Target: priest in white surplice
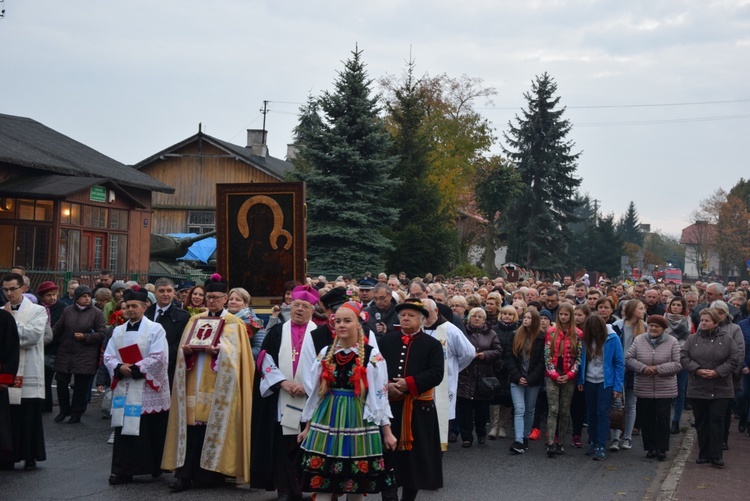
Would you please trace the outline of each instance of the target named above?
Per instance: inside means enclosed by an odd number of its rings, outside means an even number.
[[[148,297],[145,292],[128,290],[124,294],[124,313],[127,323],[115,327],[102,359],[110,374],[113,392],[112,425],[115,429],[112,465],[109,483],[115,485],[132,481],[133,475],[146,475],[159,476],[170,405],[170,390],[168,376],[168,356],[169,350],[164,329],[161,325],[144,317]]]
[[[449,427],[449,420],[455,419],[456,407],[456,396],[459,372],[468,366],[475,357],[476,350],[464,333],[450,322],[440,315],[436,303],[431,299],[423,299],[424,305],[429,313],[424,329],[425,333],[440,341],[443,348],[446,374],[439,386],[435,388],[435,402],[437,409],[440,428],[441,446],[443,451],[447,451]]]

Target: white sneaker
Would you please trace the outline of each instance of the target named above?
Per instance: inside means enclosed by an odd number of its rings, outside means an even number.
[[[115,440],[115,431],[111,432],[110,436],[107,441],[106,443],[109,444],[113,444]]]
[[[621,444],[620,447],[625,450],[629,450],[632,449],[632,440],[630,439],[624,439]]]
[[[620,447],[619,444],[619,440],[615,439],[613,439],[609,448],[610,451],[615,452],[619,451]]]

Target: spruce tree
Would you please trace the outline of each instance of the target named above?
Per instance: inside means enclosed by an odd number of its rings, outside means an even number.
[[[640,225],[638,214],[633,201],[631,201],[626,212],[618,222],[617,229],[618,234],[623,238],[625,242],[633,243],[639,246],[643,246],[644,238],[644,233]]]
[[[508,213],[506,224],[509,242],[508,257],[529,267],[546,271],[564,271],[568,263],[567,252],[571,237],[565,227],[574,220],[576,190],[582,181],[575,174],[579,153],[571,153],[574,143],[567,139],[572,127],[569,121],[563,118],[565,108],[558,108],[560,97],[554,96],[558,86],[549,75],[545,73],[534,80],[531,93],[524,93],[528,108],[522,111],[522,117],[516,116],[517,125],[509,122],[509,131],[503,134],[508,146],[503,148],[509,159],[514,162],[524,186],[521,195],[516,197]]]
[[[393,139],[391,154],[398,157],[392,176],[401,181],[399,186],[391,192],[392,196],[385,199],[392,205],[400,208],[400,215],[387,234],[393,243],[393,248],[387,252],[387,269],[393,272],[404,271],[410,276],[422,276],[428,272],[437,273],[447,272],[455,255],[457,246],[455,226],[446,211],[441,210],[440,193],[428,178],[430,166],[429,156],[431,143],[425,122],[426,114],[425,89],[414,76],[414,61],[408,64],[406,75],[400,86],[394,90],[394,98],[388,106],[390,128]]]
[[[390,177],[396,160],[389,152],[391,141],[383,122],[379,117],[378,96],[372,96],[371,86],[362,57],[362,51],[355,49],[334,83],[334,91],[325,92],[317,99],[311,99],[300,111],[300,123],[295,129],[295,139],[299,147],[299,162],[295,161],[294,177],[306,182],[307,198],[307,252],[310,272],[329,274],[376,272],[384,269],[384,255],[393,245],[383,234],[398,217],[398,210],[385,201],[385,197],[399,183]]]

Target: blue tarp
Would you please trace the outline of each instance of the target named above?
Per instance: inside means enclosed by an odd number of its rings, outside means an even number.
[[[215,237],[210,237],[194,243],[188,250],[185,256],[178,259],[181,260],[190,260],[199,261],[208,264],[209,259],[215,251],[217,246],[217,242]],[[198,236],[197,234],[189,233],[187,234],[170,234],[170,236],[181,238],[195,237]]]

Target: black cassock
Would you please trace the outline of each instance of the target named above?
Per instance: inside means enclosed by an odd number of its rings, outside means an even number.
[[[299,490],[301,483],[301,453],[296,435],[283,435],[277,418],[280,387],[275,388],[273,394],[265,398],[260,395],[260,382],[263,376],[261,365],[262,359],[258,358],[254,386],[252,416],[251,487],[269,490],[277,489],[281,492],[297,495],[301,494]],[[268,331],[261,347],[261,351],[272,357],[275,364],[279,363],[283,323],[275,325]]]
[[[4,309],[0,309],[0,384],[7,386],[11,385],[16,375],[19,363],[20,349],[17,325],[13,316]],[[0,467],[11,466],[15,461],[13,450],[13,436],[11,423],[9,398],[7,389],[0,389]]]
[[[412,420],[412,433],[414,441],[412,450],[400,450],[385,453],[386,465],[394,468],[397,484],[406,488],[434,490],[443,487],[442,456],[437,411],[434,400],[424,401],[415,399],[413,403]],[[379,342],[379,348],[387,363],[389,380],[396,378],[406,378],[415,386],[418,394],[422,394],[439,385],[444,376],[444,356],[442,347],[439,341],[421,331],[414,335],[408,346],[404,344],[400,333],[392,332],[386,333]],[[402,417],[404,404],[403,400],[390,401],[392,413],[391,428],[396,438],[401,438]]]

